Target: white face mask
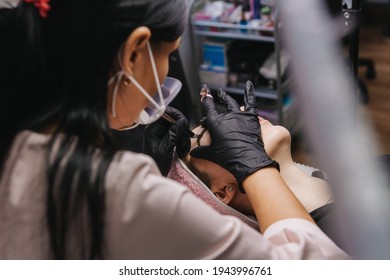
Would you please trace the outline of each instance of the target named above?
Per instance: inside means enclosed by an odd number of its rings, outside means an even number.
[[[156,84],[158,92],[152,98],[145,90],[131,75],[126,72],[122,70],[118,71],[110,80],[107,84],[111,84],[116,78],[116,82],[113,93],[112,108],[112,114],[115,119],[116,117],[116,108],[115,110],[117,92],[119,87],[119,84],[123,76],[127,77],[140,91],[150,102],[148,106],[140,112],[138,119],[135,124],[129,127],[122,128],[117,130],[128,130],[134,128],[140,124],[145,125],[149,124],[155,121],[161,117],[164,113],[168,104],[174,99],[180,90],[182,86],[181,82],[174,78],[170,77],[166,77],[166,78],[161,86],[159,82],[156,66],[154,59],[151,48],[149,43],[147,43],[147,47],[151,62],[152,69]]]

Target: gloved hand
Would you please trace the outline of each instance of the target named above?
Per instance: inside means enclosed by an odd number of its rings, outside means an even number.
[[[247,81],[244,95],[245,111],[241,111],[236,101],[222,90],[218,89],[218,97],[227,109],[227,113],[220,113],[216,110],[213,98],[205,97],[202,102],[202,108],[203,112],[206,116],[206,123],[210,133],[212,143],[208,146],[201,146],[196,148],[191,151],[191,156],[208,160],[213,162],[226,169],[234,175],[238,183],[239,189],[243,194],[242,182],[245,178],[261,168],[272,166],[279,169],[279,164],[270,158],[265,151],[260,131],[261,128],[259,123],[256,106],[256,99],[253,84],[249,81]]]
[[[165,177],[168,173],[171,165],[174,148],[176,147],[176,151],[179,157],[181,157],[188,153],[190,149],[190,138],[188,133],[189,127],[186,117],[178,110],[172,107],[167,106],[167,107],[165,112],[174,119],[177,120],[173,123],[171,123],[166,120],[161,118],[155,122],[150,124],[145,128],[143,148],[144,153],[152,157],[156,162],[161,172]]]

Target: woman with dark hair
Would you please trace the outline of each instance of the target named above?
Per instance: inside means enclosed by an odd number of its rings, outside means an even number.
[[[156,165],[150,157],[118,149],[110,129],[123,130],[150,123],[161,117],[167,105],[180,88],[177,81],[167,78],[169,54],[178,48],[187,17],[186,0],[0,0],[0,197],[0,259],[127,259],[272,258],[346,258],[345,254],[317,229],[295,200],[287,194],[281,203],[291,206],[289,215],[275,213],[265,221],[264,236],[231,217],[223,217],[202,203],[182,186],[161,176]],[[253,187],[253,177],[260,172],[269,177],[274,193],[285,194],[284,185],[275,168],[263,168],[269,165],[256,163],[250,170],[240,170],[240,179],[250,198]],[[237,122],[251,123],[251,114],[238,117]],[[255,184],[269,199],[273,197],[261,184]],[[185,122],[176,121],[176,131],[188,126]],[[286,231],[293,233],[298,238],[286,239]],[[274,162],[263,153],[263,159],[268,163]],[[227,128],[217,129],[213,132],[225,133]]]

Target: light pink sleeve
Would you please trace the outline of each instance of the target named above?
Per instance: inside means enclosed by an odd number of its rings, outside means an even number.
[[[221,215],[192,194],[189,190],[176,182],[161,176],[154,162],[148,157],[127,152],[120,155],[111,165],[107,175],[106,199],[105,254],[108,259],[303,259],[330,259],[348,258],[343,252],[315,226],[305,221],[297,219],[284,220],[270,226],[264,236],[235,217]]]
[[[283,247],[289,247],[282,251],[284,251],[282,258],[291,259],[348,259],[350,258],[345,252],[338,248],[336,244],[327,236],[314,224],[305,220],[296,218],[298,219],[286,219],[277,222],[268,227],[263,236],[275,245]]]

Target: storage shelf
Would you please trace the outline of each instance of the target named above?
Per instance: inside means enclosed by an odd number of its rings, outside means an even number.
[[[278,94],[276,90],[270,89],[264,86],[257,86],[259,87],[255,87],[255,93],[256,97],[266,98],[270,99],[275,100],[278,98]],[[244,86],[237,87],[231,86],[224,86],[212,84],[207,84],[207,86],[211,89],[216,90],[220,88],[229,93],[244,95]]]
[[[258,109],[258,112],[260,116],[270,121],[272,124],[277,125],[281,124],[290,131],[290,133],[294,134],[299,128],[299,122],[297,121],[299,118],[298,116],[297,103],[294,99],[288,104],[283,106],[283,119],[281,120],[278,119],[278,111],[277,109],[273,110],[266,110]]]
[[[207,21],[191,21],[194,28],[194,34],[196,35],[214,37],[234,39],[248,40],[266,42],[270,42],[274,43],[275,39],[273,36],[274,28],[259,27],[255,27],[244,25],[224,23],[215,22]],[[266,32],[272,34],[268,36],[266,35],[259,34],[259,32]]]
[[[265,98],[275,100],[279,99],[278,98],[278,93],[277,89],[271,89],[265,86],[259,86],[255,87],[255,93],[256,97]],[[244,94],[244,89],[245,85],[237,86],[224,86],[213,84],[207,84],[207,85],[210,89],[217,90],[218,88],[222,88],[224,90],[229,93],[238,94]],[[283,82],[281,92],[285,92],[290,88],[292,81],[292,77],[290,77],[285,81]]]
[[[277,106],[275,102],[277,102],[278,96],[278,92],[275,90],[269,89],[265,87],[259,86],[255,88],[255,94],[257,98],[262,98],[271,101],[269,102],[274,102],[272,106]],[[276,120],[278,120],[278,108],[271,109],[273,108],[266,109],[261,107],[266,101],[258,101],[259,109],[259,114],[270,121],[275,124],[280,123]],[[242,96],[244,95],[244,86],[236,87],[226,86],[222,86],[207,84],[208,87],[212,90],[216,90],[220,88],[224,90],[233,97]],[[283,102],[282,108],[284,115],[284,119],[291,117],[291,112],[295,109],[296,103],[289,93],[287,93],[284,96],[285,100]],[[264,106],[271,106],[269,104]]]
[[[253,34],[227,32],[217,32],[207,31],[195,30],[194,33],[195,35],[199,35],[213,37],[225,38],[234,39],[249,40],[254,41],[269,42],[273,42],[275,41],[273,37],[262,36]]]
[[[272,110],[266,109],[262,109],[260,104],[258,104],[260,107],[258,110],[259,115],[264,118],[269,120],[270,121],[274,124],[278,124],[278,110],[276,109]],[[291,119],[293,113],[294,115],[295,111],[296,103],[295,101],[290,99],[290,100],[287,104],[283,105],[284,120],[283,122],[288,119]]]
[[[214,21],[197,17],[196,12],[202,10],[207,1],[202,1],[194,1],[191,22],[191,34],[195,37],[203,38],[204,41],[214,40],[215,42],[223,44],[233,40],[264,42],[264,48],[269,48],[269,43],[273,45],[275,53],[276,65],[276,76],[274,80],[275,89],[269,88],[265,80],[261,85],[255,87],[255,94],[258,99],[258,105],[259,114],[275,125],[284,125],[292,134],[299,126],[299,119],[297,103],[290,91],[293,79],[290,75],[284,75],[281,71],[281,40],[279,33],[281,25],[276,15],[274,19],[274,26],[270,27],[258,26],[254,26],[253,21],[246,24],[237,24]],[[244,87],[241,82],[234,86],[229,85],[230,79],[217,76],[203,76],[199,78],[201,83],[206,83],[209,88],[213,90],[220,88],[224,90],[238,101],[243,99],[245,85]],[[194,52],[202,50],[202,41],[197,38],[193,40]],[[234,71],[225,67],[226,75]],[[262,44],[255,44],[261,53]],[[204,75],[203,71],[200,71],[199,76]],[[200,60],[198,66],[205,62]],[[195,59],[199,60],[201,57]]]

